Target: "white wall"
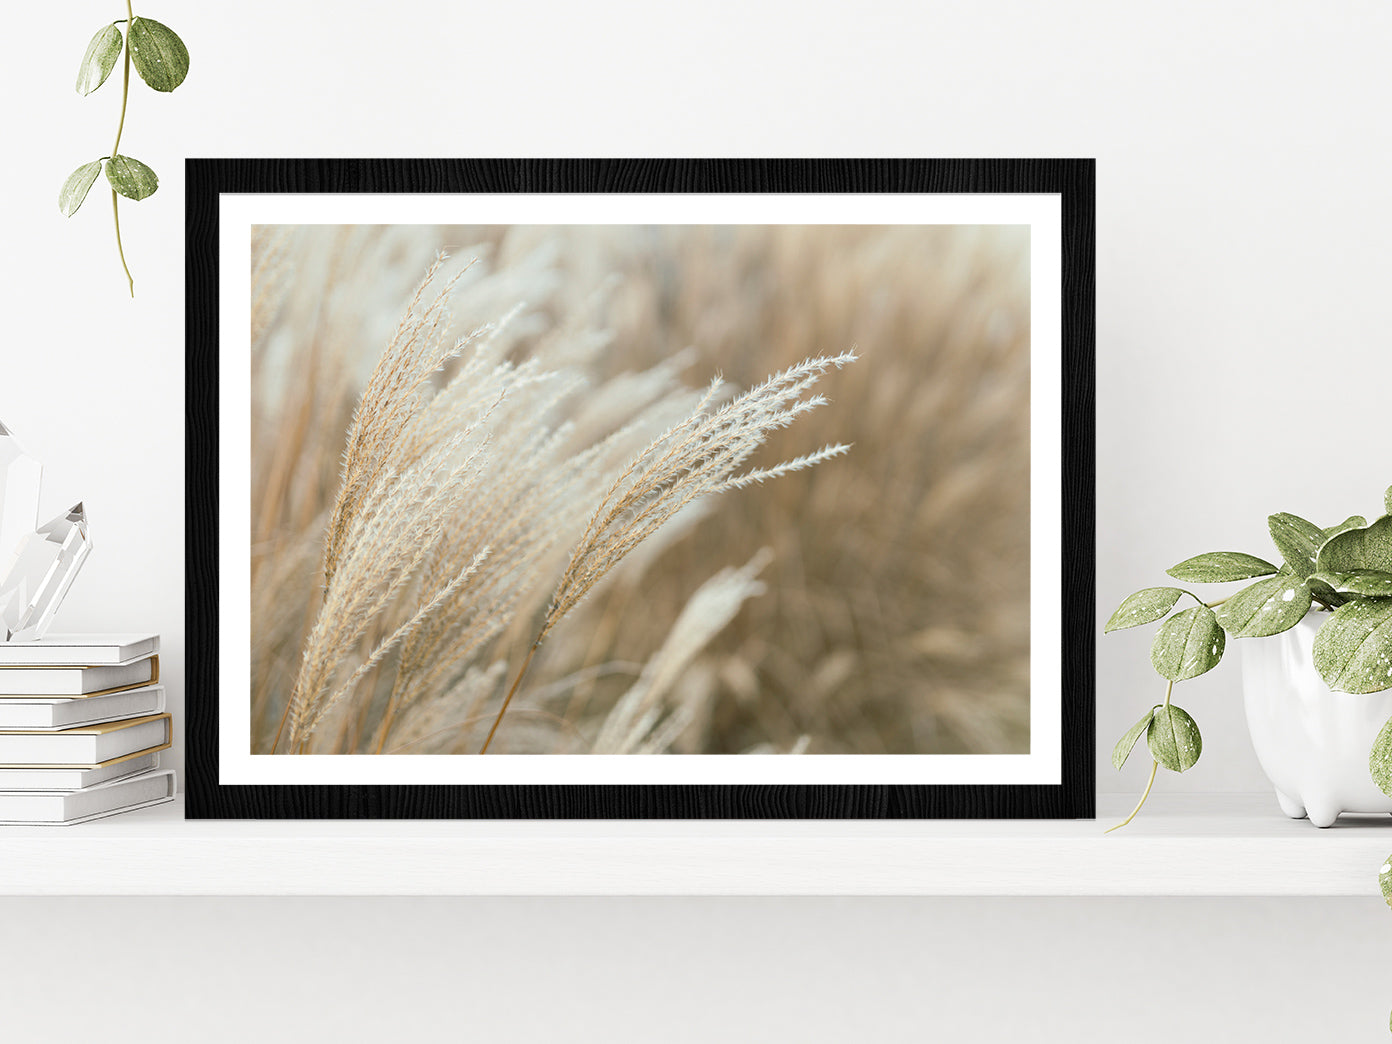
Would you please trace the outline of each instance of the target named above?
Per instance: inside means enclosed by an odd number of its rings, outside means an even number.
[[[1266,513],[1288,509],[1324,520],[1375,509],[1388,482],[1386,289],[1391,271],[1385,57],[1392,42],[1392,9],[1380,2],[1104,3],[711,2],[688,6],[602,0],[586,4],[314,3],[172,4],[151,12],[183,34],[194,57],[189,81],[170,97],[135,89],[122,150],[151,164],[165,180],[152,200],[122,207],[126,245],[140,297],[128,301],[113,251],[109,207],[98,191],[71,221],[57,214],[56,189],[71,168],[108,150],[117,112],[113,86],[80,100],[71,84],[87,38],[119,3],[28,4],[11,18],[12,46],[2,66],[8,162],[0,166],[0,297],[7,326],[0,342],[0,414],[48,464],[45,511],[86,499],[98,548],[71,598],[64,628],[148,627],[163,632],[173,709],[182,710],[182,157],[352,155],[1078,155],[1098,158],[1098,623],[1128,591],[1162,581],[1164,567],[1203,549],[1262,549]],[[1166,791],[1265,788],[1242,725],[1235,663],[1176,692],[1204,727],[1206,756],[1189,775],[1162,779]],[[1098,639],[1098,764],[1103,791],[1140,789],[1140,766],[1119,779],[1104,762],[1112,741],[1158,694],[1142,634]],[[852,919],[831,922],[827,963],[853,975],[953,972],[943,955],[972,944],[975,919],[923,923],[921,936],[881,952]],[[1004,952],[1029,952],[1057,980],[1053,942],[1070,928],[1041,903],[971,906],[996,913]],[[1212,906],[1175,903],[1145,937],[1112,943],[1099,927],[1073,952],[1100,984],[1119,991],[1104,945],[1131,963],[1172,923],[1205,924]],[[626,949],[638,928],[631,918],[615,928],[592,925],[576,964],[615,970],[615,983],[654,987],[666,956],[635,969]],[[1218,1018],[1245,1029],[1263,1002],[1294,1017],[1305,1010],[1274,967],[1238,1004],[1203,977],[1187,980]],[[1024,966],[1012,962],[993,984],[1031,996],[1046,1027],[1097,1021],[1094,994],[1077,1010],[1068,992],[1036,996]],[[871,995],[863,1017],[892,1035],[923,983],[895,980],[898,989]],[[1282,924],[1256,917],[1238,926],[1257,954],[1290,941]],[[696,993],[643,1009],[656,1028],[710,1002]],[[774,902],[740,908],[749,931],[792,930]],[[208,906],[208,937],[233,933],[247,903]],[[801,929],[763,947],[770,967],[800,962]],[[346,921],[342,938],[391,940],[391,921]],[[549,924],[550,908],[512,907],[518,938]],[[1282,904],[1283,917],[1316,917],[1330,904]],[[728,998],[745,1017],[763,1017],[754,993]],[[831,1004],[785,977],[787,1000]],[[317,958],[349,973],[349,953],[331,948]],[[1336,944],[1328,958],[1354,975],[1353,957]],[[481,967],[484,982],[512,983],[513,972]],[[621,1023],[623,1001],[590,1016]],[[51,905],[36,904],[30,917],[35,931]],[[1135,1009],[1152,987],[1135,977]],[[718,967],[720,945],[703,950]]]

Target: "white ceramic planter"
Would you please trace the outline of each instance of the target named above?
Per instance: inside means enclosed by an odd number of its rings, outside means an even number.
[[[1392,712],[1392,690],[1362,696],[1332,691],[1314,668],[1312,650],[1314,637],[1327,612],[1311,612],[1297,626],[1275,636],[1240,640],[1246,714],[1253,743],[1263,770],[1275,788],[1281,808],[1292,818],[1308,817],[1316,827],[1330,827],[1341,812],[1392,812],[1392,800],[1371,781],[1368,764],[1371,745]]]

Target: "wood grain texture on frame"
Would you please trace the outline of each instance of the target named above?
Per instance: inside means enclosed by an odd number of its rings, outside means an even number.
[[[186,777],[187,815],[192,818],[509,818],[661,819],[678,818],[1081,818],[1094,816],[1093,550],[1094,497],[1094,162],[1081,159],[686,160],[196,159],[187,161],[186,215],[187,627]],[[223,193],[1058,193],[1062,201],[1063,438],[1061,783],[1057,785],[805,785],[755,786],[718,785],[230,786],[219,784],[218,757],[218,303],[219,195]]]

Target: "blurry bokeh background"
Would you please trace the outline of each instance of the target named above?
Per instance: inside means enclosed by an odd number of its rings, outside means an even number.
[[[577,751],[661,643],[692,593],[713,574],[772,550],[759,578],[767,585],[691,660],[678,687],[702,709],[670,747],[675,753],[1020,753],[1029,750],[1029,229],[995,226],[307,227],[258,229],[277,253],[267,302],[254,310],[253,494],[253,605],[276,606],[253,617],[254,749],[269,749],[317,597],[314,556],[288,561],[297,535],[312,534],[335,491],[343,438],[354,400],[435,253],[474,263],[461,280],[455,319],[461,332],[522,307],[508,329],[512,357],[571,338],[597,387],[672,359],[684,384],[700,388],[717,372],[741,389],[809,356],[857,348],[862,359],[817,386],[832,402],[775,436],[750,465],[773,463],[838,441],[854,444],[849,455],[715,500],[704,515],[621,568],[549,638],[526,683],[534,714],[555,719],[550,741],[517,737],[509,751]],[[499,645],[514,664],[530,624]],[[542,603],[554,576],[536,578]]]

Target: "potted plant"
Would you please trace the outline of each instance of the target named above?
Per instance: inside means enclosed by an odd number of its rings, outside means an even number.
[[[1228,596],[1210,602],[1181,587],[1144,588],[1125,599],[1104,627],[1106,632],[1162,621],[1151,647],[1152,665],[1167,682],[1164,699],[1145,713],[1115,745],[1111,763],[1120,770],[1144,733],[1153,762],[1150,778],[1135,810],[1112,830],[1131,822],[1146,801],[1160,766],[1181,773],[1197,763],[1203,745],[1195,719],[1171,701],[1175,683],[1202,675],[1220,663],[1229,638],[1266,640],[1244,646],[1244,697],[1254,748],[1286,814],[1299,818],[1307,815],[1316,826],[1330,826],[1342,811],[1392,811],[1392,490],[1384,496],[1384,514],[1370,523],[1359,515],[1326,529],[1286,512],[1269,516],[1269,531],[1282,561],[1281,566],[1241,552],[1215,552],[1192,557],[1166,571],[1182,583],[1251,582]],[[1392,855],[1378,872],[1383,895],[1392,906]]]

